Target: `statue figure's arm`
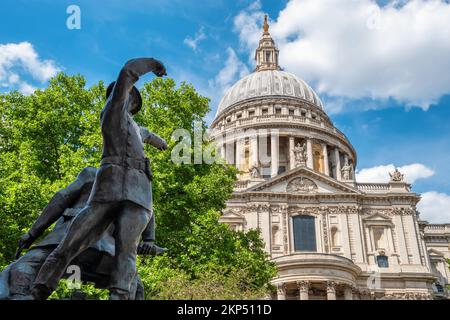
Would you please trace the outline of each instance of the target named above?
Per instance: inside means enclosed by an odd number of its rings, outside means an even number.
[[[75,181],[65,188],[59,191],[55,194],[26,234],[19,239],[19,245],[16,253],[16,257],[20,256],[21,251],[30,247],[34,241],[42,235],[48,227],[49,227],[61,217],[65,209],[71,206],[73,203],[79,196],[85,183],[89,182],[89,179],[93,179],[92,172],[88,172],[88,169],[83,169],[77,177]]]
[[[121,70],[117,79],[111,95],[113,104],[118,106],[123,107],[125,101],[134,85],[139,79],[143,75],[149,72],[153,72],[160,77],[167,74],[164,65],[159,61],[155,59],[151,58],[137,58],[128,61]]]
[[[163,139],[162,138],[146,129],[147,128],[140,127],[140,132],[142,139],[143,142],[147,144],[151,145],[161,150],[166,150],[167,148],[167,142]]]

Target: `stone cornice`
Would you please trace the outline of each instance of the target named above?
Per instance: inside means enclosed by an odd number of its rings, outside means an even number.
[[[294,179],[297,177],[306,177],[315,179],[335,188],[341,190],[342,192],[359,194],[362,192],[352,187],[351,187],[344,183],[322,174],[312,170],[306,167],[297,167],[297,168],[290,170],[271,179],[267,181],[262,182],[244,191],[239,192],[251,192],[264,191],[264,189],[284,181]],[[316,194],[316,192],[310,194]]]
[[[244,100],[238,102],[228,107],[224,110],[215,118],[211,124],[211,128],[212,127],[216,126],[222,119],[227,117],[230,114],[245,108],[255,107],[269,104],[276,105],[284,105],[296,107],[296,106],[306,108],[318,113],[323,117],[331,124],[332,124],[331,120],[325,112],[319,107],[309,101],[296,97],[292,97],[281,95],[278,96],[272,95],[270,96],[266,96],[254,97]]]

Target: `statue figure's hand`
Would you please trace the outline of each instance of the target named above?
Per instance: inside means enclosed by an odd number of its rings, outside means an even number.
[[[160,61],[155,59],[154,61],[155,65],[154,74],[159,77],[165,76],[167,75],[166,70],[164,66]]]
[[[159,149],[162,151],[167,150],[168,148],[167,142],[165,141],[163,141],[163,142]]]
[[[33,243],[35,239],[31,234],[27,232],[26,234],[25,234],[19,239],[18,244],[18,248],[16,252],[16,259],[18,259],[20,257],[21,253],[24,249],[28,249]]]
[[[153,241],[144,241],[139,245],[137,253],[140,255],[149,255],[154,256],[162,254],[168,250],[166,248],[162,248],[156,245],[155,245]]]
[[[138,248],[138,254],[141,255],[150,255],[151,252],[154,245],[154,242],[152,241],[144,241],[143,243],[142,241]]]

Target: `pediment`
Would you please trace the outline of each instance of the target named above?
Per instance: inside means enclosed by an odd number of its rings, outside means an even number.
[[[280,193],[303,194],[352,193],[357,194],[361,193],[361,192],[350,186],[325,175],[316,172],[306,167],[299,167],[284,173],[266,181],[260,183],[246,190],[246,192],[269,192]]]
[[[368,221],[391,221],[391,219],[390,217],[379,212],[376,213],[371,215],[367,217],[363,218],[363,220]]]
[[[228,208],[223,211],[221,216],[222,218],[237,219],[245,219],[244,215],[239,212],[239,209],[229,208]]]

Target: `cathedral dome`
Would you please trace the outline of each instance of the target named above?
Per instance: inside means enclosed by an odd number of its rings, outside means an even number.
[[[292,74],[284,71],[274,70],[261,70],[246,76],[235,83],[226,93],[219,104],[216,117],[231,106],[251,99],[267,97],[284,97],[297,98],[309,102],[314,105],[323,110],[323,106],[321,101],[317,94],[303,80]]]

